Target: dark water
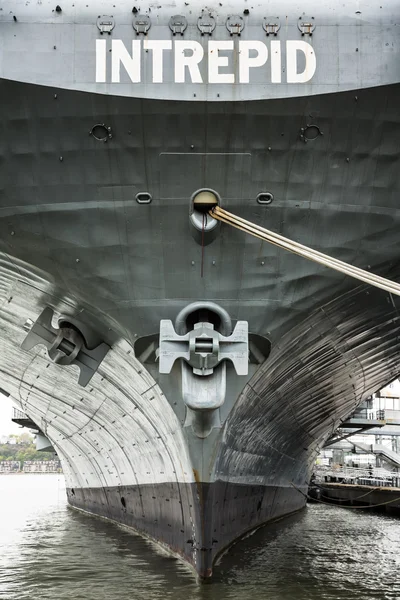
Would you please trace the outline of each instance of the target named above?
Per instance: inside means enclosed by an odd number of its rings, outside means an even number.
[[[156,552],[148,542],[110,523],[67,509],[63,479],[56,475],[1,475],[0,480],[0,598],[8,600],[159,600],[225,599],[259,600],[351,600],[400,599],[400,520],[359,510],[344,510],[332,506],[312,505],[300,514],[265,528],[233,547],[216,568],[213,583],[199,585],[190,571],[177,560]]]

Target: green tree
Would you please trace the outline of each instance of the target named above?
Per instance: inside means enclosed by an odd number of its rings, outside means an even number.
[[[34,460],[51,460],[55,457],[52,452],[47,452],[37,451],[35,446],[33,437],[29,434],[24,433],[19,435],[14,434],[9,436],[9,439],[17,441],[14,443],[10,443],[0,444],[0,460],[17,460],[22,462]]]
[[[18,444],[29,444],[33,443],[34,439],[34,436],[31,434],[27,432],[23,432],[16,437],[17,443]]]

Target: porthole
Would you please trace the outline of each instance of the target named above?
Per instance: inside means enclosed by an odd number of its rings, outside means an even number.
[[[317,125],[313,124],[307,124],[306,127],[301,129],[300,134],[300,138],[305,142],[312,141],[323,135],[323,133]]]
[[[95,140],[103,142],[107,142],[107,140],[112,138],[112,131],[110,126],[106,126],[103,122],[98,124],[94,125],[90,131],[89,134],[93,136]]]
[[[274,198],[274,196],[272,193],[268,192],[262,192],[257,195],[257,203],[265,205],[271,204]]]
[[[140,192],[136,194],[136,200],[138,204],[150,204],[152,200],[152,196],[150,193],[146,192]]]

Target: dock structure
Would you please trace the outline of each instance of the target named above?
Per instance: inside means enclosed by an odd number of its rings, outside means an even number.
[[[344,466],[340,467],[318,466],[315,470],[310,485],[308,495],[310,501],[339,505],[345,508],[353,508],[360,507],[400,516],[400,473],[396,470],[390,471],[384,468],[375,468],[371,466],[362,468]]]
[[[59,460],[38,461],[33,460],[31,461],[24,461],[22,471],[25,473],[62,473],[62,468]]]
[[[62,468],[59,460],[54,460],[40,461],[36,460],[28,461],[6,460],[4,461],[0,461],[0,474],[23,473],[62,473]]]
[[[400,383],[396,380],[364,401],[355,412],[343,421],[340,427],[326,441],[319,462],[315,467],[309,489],[309,499],[325,503],[333,503],[343,507],[354,508],[359,507],[379,510],[392,514],[400,514]]]
[[[316,466],[312,478],[312,483],[324,484],[327,483],[333,483],[357,485],[367,485],[377,487],[400,487],[400,474],[396,470],[390,471],[384,468],[378,468],[370,466],[360,468],[345,466],[338,466],[336,465],[332,467],[326,466]]]
[[[4,461],[0,461],[0,474],[5,474],[21,472],[21,461],[13,460],[2,460]]]
[[[341,483],[324,482],[324,483],[314,485],[309,492],[311,500],[338,505],[344,508],[366,508],[397,516],[400,516],[400,487],[384,487],[372,485]]]
[[[365,466],[384,469],[399,472],[400,468],[400,382],[396,380],[361,403],[356,410],[343,421],[338,429],[326,440],[318,462],[327,465],[339,467],[360,467]]]

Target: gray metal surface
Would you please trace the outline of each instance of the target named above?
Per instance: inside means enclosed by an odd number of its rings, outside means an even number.
[[[215,241],[204,250],[204,278],[200,277],[202,249],[192,238],[188,224],[190,194],[209,182],[220,192],[224,206],[244,217],[353,264],[384,274],[385,265],[397,262],[399,255],[398,217],[399,172],[397,166],[400,129],[398,114],[399,86],[361,90],[356,94],[324,95],[310,99],[244,103],[168,103],[104,97],[58,90],[57,100],[52,90],[3,81],[1,85],[2,134],[0,138],[2,185],[0,193],[0,228],[4,270],[38,269],[38,280],[50,281],[56,295],[72,297],[76,306],[87,306],[108,323],[99,333],[107,343],[108,326],[130,339],[158,332],[160,319],[174,319],[179,311],[194,300],[216,300],[236,320],[249,320],[249,330],[276,340],[299,319],[304,319],[312,308],[355,284],[330,271],[225,227]],[[300,126],[314,109],[326,135],[306,144],[299,139]],[[98,142],[87,134],[92,124],[101,120],[112,123],[115,135],[109,143]],[[165,195],[164,176],[166,165],[162,148],[171,150],[167,163],[181,172]],[[192,155],[191,144],[209,157],[204,171],[191,171],[192,161],[202,161],[203,153]],[[274,192],[274,201],[268,206],[259,205],[255,199],[262,189]],[[137,192],[148,189],[153,195],[152,204],[140,205],[134,200]],[[232,161],[232,151],[246,148],[249,155],[245,162]]]
[[[316,4],[308,0],[300,4],[294,1],[261,3],[248,8],[248,14],[244,14],[245,5],[236,0],[221,3],[213,1],[206,6],[198,0],[192,0],[189,5],[182,0],[178,0],[172,5],[142,0],[140,7],[141,21],[150,20],[151,26],[146,35],[137,33],[133,26],[140,16],[132,13],[132,3],[123,0],[115,4],[105,1],[88,2],[77,0],[57,14],[51,1],[43,0],[40,4],[4,1],[0,14],[0,78],[104,94],[150,98],[218,101],[303,96],[388,84],[399,79],[398,1],[390,0],[380,3],[350,0],[340,3],[324,0]],[[176,67],[183,61],[183,45],[188,47],[197,43],[201,59],[191,78],[187,68],[182,81],[178,82],[181,70]],[[257,51],[248,52],[246,44],[265,43],[264,57],[260,67],[243,68]],[[189,22],[183,36],[174,36],[169,24],[171,17],[179,13]],[[265,20],[270,15],[279,16],[281,25],[276,35],[266,36]],[[302,44],[306,44],[316,65],[315,72],[311,78],[304,63]],[[232,15],[238,15],[244,26],[239,36],[231,35],[227,22]],[[109,35],[101,33],[97,24],[99,15],[115,25]],[[212,21],[214,28],[210,35],[201,30],[198,20]],[[313,24],[312,35],[303,32],[301,24],[308,21]],[[164,49],[161,53],[152,49],[157,41],[163,42]],[[296,83],[297,73],[305,72],[305,83]],[[96,41],[99,45],[100,65],[96,65]],[[119,66],[118,57],[123,58],[127,68]],[[137,46],[132,52],[132,39]],[[130,69],[134,84],[128,75]]]
[[[185,360],[192,369],[195,375],[203,376],[212,375],[214,369],[224,360],[231,361],[238,375],[247,375],[249,358],[248,329],[248,323],[244,321],[238,321],[230,335],[225,336],[214,329],[213,323],[201,322],[195,323],[193,330],[186,334],[182,335],[177,334],[171,320],[162,320],[160,324],[159,369],[160,373],[170,373],[176,360]]]
[[[126,523],[177,552],[203,576],[210,576],[215,556],[249,529],[302,507],[313,460],[325,441],[363,399],[399,374],[399,300],[382,291],[367,289],[322,267],[223,226],[205,248],[193,238],[188,218],[194,193],[201,188],[215,189],[226,209],[345,261],[398,281],[400,274],[399,199],[400,80],[398,2],[327,4],[297,6],[292,2],[267,6],[269,14],[281,15],[276,39],[263,7],[250,8],[239,36],[228,16],[243,14],[243,7],[232,1],[198,22],[203,5],[178,3],[172,8],[140,5],[152,22],[146,36],[133,28],[132,5],[78,2],[57,12],[47,1],[37,5],[4,2],[0,14],[0,263],[0,383],[60,453],[72,505]],[[175,320],[181,309],[196,301],[218,303],[236,321],[249,322],[250,361],[248,375],[240,377],[226,364],[226,397],[206,437],[197,436],[190,411],[183,402],[181,369],[175,364],[169,374],[159,374],[156,353],[160,319]],[[306,83],[265,81],[275,57],[263,67],[249,67],[249,83],[209,83],[211,55],[199,66],[203,84],[168,80],[175,72],[165,55],[165,83],[152,83],[154,49],[145,52],[146,41],[196,42],[222,59],[227,55],[208,42],[228,43],[228,64],[216,73],[228,75],[232,56],[245,74],[240,42],[274,43],[306,42],[315,54],[316,70]],[[85,389],[78,385],[77,366],[53,364],[41,345],[26,351],[20,347],[31,326],[47,306],[57,317],[95,332],[90,348],[103,341],[111,348]],[[108,51],[107,68],[121,69],[121,83],[96,83],[95,41]],[[139,65],[126,57],[121,68],[121,46],[112,41],[140,42],[142,83],[127,82],[126,65],[134,75]],[[169,19],[186,14],[188,28],[174,36]],[[134,357],[133,345],[148,340],[147,362]],[[113,30],[102,34],[97,25],[98,14]],[[213,32],[203,29],[215,20]]]

